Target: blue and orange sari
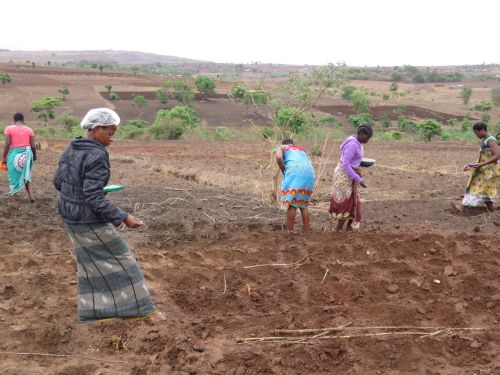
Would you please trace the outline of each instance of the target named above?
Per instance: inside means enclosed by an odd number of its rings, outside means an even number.
[[[282,180],[281,189],[282,196],[281,201],[281,209],[286,210],[291,206],[301,208],[307,208],[313,191],[315,180],[315,176],[314,169],[306,152],[303,148],[291,145],[283,149],[284,158],[285,172]]]

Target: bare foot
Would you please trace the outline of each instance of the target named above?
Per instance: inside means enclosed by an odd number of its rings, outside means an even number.
[[[458,213],[463,213],[464,211],[464,206],[460,204],[454,203],[456,202],[451,202],[451,206],[457,214]]]
[[[166,321],[167,319],[166,315],[162,312],[157,312],[157,313],[153,315],[149,318],[148,319],[149,322],[156,324],[162,321]]]

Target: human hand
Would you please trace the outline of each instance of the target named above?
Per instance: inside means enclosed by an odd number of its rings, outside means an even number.
[[[367,188],[367,186],[365,182],[363,181],[361,181],[360,184],[360,186],[364,187],[362,188]]]
[[[124,223],[127,227],[132,228],[137,228],[145,224],[144,223],[144,222],[129,214],[125,220],[124,219]]]

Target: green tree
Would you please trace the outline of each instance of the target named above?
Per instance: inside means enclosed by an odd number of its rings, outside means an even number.
[[[460,96],[463,102],[463,104],[467,105],[472,95],[473,91],[471,87],[466,87],[468,86],[464,87],[463,86]]]
[[[244,96],[246,92],[246,91],[245,87],[241,84],[236,84],[231,87],[231,88],[228,95],[230,99],[242,99]]]
[[[281,128],[285,128],[290,130],[293,134],[297,134],[303,131],[307,128],[308,122],[305,114],[296,108],[291,107],[289,108],[282,108],[278,110],[277,116],[278,122]]]
[[[194,98],[194,93],[192,89],[186,82],[177,80],[170,80],[172,81],[167,81],[163,84],[163,88],[165,88],[171,95],[174,99],[180,102],[185,106],[192,106]]]
[[[142,109],[146,107],[147,106],[147,102],[146,98],[142,95],[134,95],[132,99],[137,108],[138,112],[137,113],[138,117],[140,117],[142,113]]]
[[[62,96],[62,101],[65,101],[66,95],[69,95],[70,93],[70,92],[67,86],[63,85],[61,85],[58,90],[58,91]]]
[[[203,94],[204,98],[204,100],[208,100],[208,95],[215,95],[215,84],[214,80],[209,77],[205,76],[200,76],[195,79],[195,84],[199,92]]]
[[[162,87],[156,91],[156,96],[157,100],[159,100],[161,104],[165,104],[168,102],[169,96],[169,92],[166,88]]]
[[[182,119],[178,118],[172,118],[168,110],[161,109],[157,113],[156,119],[152,125],[149,130],[153,138],[160,140],[175,140],[180,138],[188,128],[188,125]]]
[[[245,104],[250,105],[250,104],[258,106],[267,104],[269,99],[269,94],[265,93],[266,92],[250,90],[244,93],[243,100]]]
[[[397,82],[392,82],[390,86],[390,90],[391,92],[395,93],[397,92],[399,87]]]
[[[491,92],[492,102],[496,107],[500,106],[500,87],[494,87]]]
[[[103,66],[105,65],[99,64],[97,67],[101,73],[102,73],[105,67]]]
[[[60,105],[62,101],[60,97],[46,97],[46,98],[38,100],[33,101],[31,110],[36,113],[38,113],[37,118],[41,119],[46,123],[55,118],[54,109],[55,107]]]
[[[437,135],[441,135],[443,130],[442,125],[440,122],[434,119],[425,119],[419,123],[419,131],[425,141],[431,141],[433,137]]]
[[[9,74],[5,72],[0,72],[0,81],[3,83],[1,84],[10,83],[12,80]]]
[[[357,113],[357,114],[366,113],[368,112],[370,103],[368,94],[363,90],[358,90],[354,91],[351,95],[351,99],[350,100]]]

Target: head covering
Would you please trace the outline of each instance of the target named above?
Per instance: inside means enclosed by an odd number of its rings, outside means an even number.
[[[85,116],[81,122],[81,128],[90,130],[97,126],[109,126],[114,125],[116,126],[120,124],[120,118],[117,113],[110,109],[106,108],[97,108],[95,109],[91,109]]]

